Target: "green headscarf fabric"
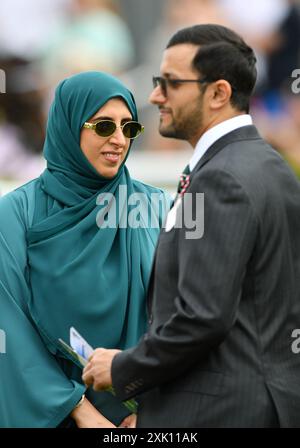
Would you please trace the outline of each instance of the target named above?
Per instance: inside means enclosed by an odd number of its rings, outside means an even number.
[[[80,384],[80,370],[69,361],[67,356],[60,351],[59,337],[69,343],[69,329],[74,326],[93,347],[100,347],[125,349],[135,345],[146,330],[147,322],[145,299],[153,255],[161,224],[170,202],[161,190],[146,185],[131,178],[124,161],[116,176],[111,179],[104,178],[96,171],[83,154],[79,145],[81,128],[88,119],[111,98],[121,98],[131,112],[133,119],[137,121],[137,112],[132,94],[115,78],[102,72],[84,72],[62,81],[56,89],[55,98],[49,114],[44,152],[48,168],[27,190],[31,190],[31,199],[22,200],[22,206],[33,209],[29,224],[22,223],[25,228],[27,265],[25,275],[29,291],[26,295],[26,308],[28,315],[48,349],[58,360],[65,373],[74,384]],[[152,219],[152,226],[144,223],[140,226],[119,225],[120,220],[124,223],[134,208],[131,199],[137,195],[144,197],[144,208]],[[99,226],[99,219],[113,204],[116,208],[117,226]],[[15,210],[16,191],[6,198],[6,203]],[[151,202],[152,195],[158,195],[161,207],[157,209],[157,202]],[[35,414],[34,426],[45,425],[44,421],[39,422]],[[103,197],[108,197],[108,207],[103,207]],[[1,214],[9,206],[0,203]],[[3,232],[9,237],[9,231],[6,226]],[[8,421],[14,421],[13,410]],[[27,407],[31,407],[30,400],[27,396]],[[25,426],[31,425],[29,417]],[[153,227],[153,216],[157,218]],[[109,401],[104,392],[104,400]],[[108,411],[107,417],[113,418]],[[15,273],[10,275],[15,280]]]

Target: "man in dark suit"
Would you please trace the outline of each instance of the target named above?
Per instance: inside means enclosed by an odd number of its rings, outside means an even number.
[[[300,185],[282,157],[260,137],[248,114],[249,102],[256,78],[255,57],[251,48],[231,30],[217,25],[198,25],[180,31],[172,37],[164,53],[161,66],[161,77],[154,78],[154,89],[149,100],[160,109],[160,132],[163,136],[187,140],[195,149],[180,186],[179,193],[160,237],[155,257],[148,295],[149,311],[149,331],[136,347],[125,351],[97,349],[84,371],[83,380],[99,391],[112,383],[121,400],[139,396],[138,427],[300,427],[300,356],[292,351],[292,333],[300,324]],[[204,230],[194,237],[181,214],[190,212],[185,205],[187,198],[196,222],[203,220],[194,206],[200,193],[204,193]]]

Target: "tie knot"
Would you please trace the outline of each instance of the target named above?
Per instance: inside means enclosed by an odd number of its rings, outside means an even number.
[[[189,163],[184,169],[182,173],[184,175],[189,175],[190,174],[190,170]]]
[[[187,189],[190,183],[190,170],[189,165],[187,165],[180,176],[180,179],[178,185],[177,191],[180,196],[183,196]]]

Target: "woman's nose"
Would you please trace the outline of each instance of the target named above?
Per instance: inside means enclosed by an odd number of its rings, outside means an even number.
[[[126,137],[125,137],[121,128],[122,127],[117,127],[115,131],[110,138],[110,141],[116,143],[114,144],[118,144],[120,146],[125,146],[127,142]]]

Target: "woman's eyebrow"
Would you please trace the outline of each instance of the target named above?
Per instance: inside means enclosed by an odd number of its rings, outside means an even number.
[[[90,120],[90,122],[95,122],[101,120],[106,120],[115,121],[113,117],[105,116],[98,116]],[[121,120],[121,123],[127,122],[128,121],[132,121],[132,117],[126,117]]]

